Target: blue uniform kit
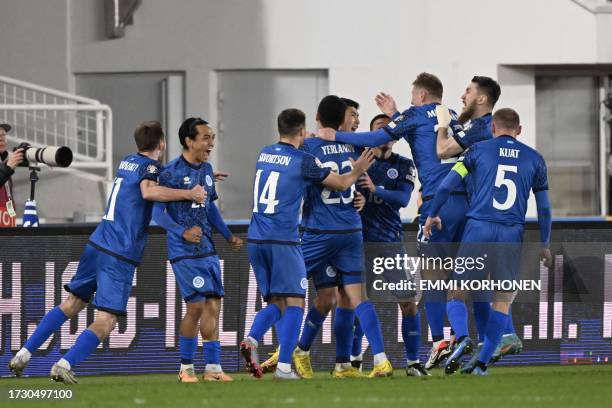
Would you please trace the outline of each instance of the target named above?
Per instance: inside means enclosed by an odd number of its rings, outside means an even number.
[[[334,286],[361,283],[363,266],[363,247],[361,219],[353,204],[355,185],[342,192],[333,192],[319,184],[311,184],[306,191],[301,225],[302,231],[302,248],[308,277],[313,279],[315,289]],[[357,160],[362,150],[351,145],[324,141],[317,138],[305,139],[303,149],[315,156],[322,166],[340,174],[352,171],[351,159]]]
[[[299,235],[299,214],[302,200],[310,184],[322,182],[332,170],[319,164],[314,156],[287,143],[280,142],[263,148],[258,158],[254,183],[253,212],[248,231],[248,249],[249,257],[260,290],[265,300],[272,296],[287,296],[304,297],[307,289],[306,270]]]
[[[134,272],[141,260],[147,237],[146,231],[151,219],[153,203],[144,199],[141,193],[140,185],[143,180],[157,181],[159,174],[159,163],[141,154],[133,154],[126,157],[120,162],[105,214],[101,222],[90,237],[89,242],[81,257],[77,271],[71,282],[65,285],[65,289],[85,301],[89,301],[94,293],[93,305],[98,309],[119,315],[125,315],[127,303],[131,289]]]
[[[175,231],[168,231],[168,255],[183,299],[187,302],[197,302],[209,297],[223,297],[224,293],[221,276],[219,259],[216,253],[212,237],[212,226],[208,216],[210,208],[218,197],[216,191],[212,166],[208,163],[194,164],[189,163],[183,156],[179,156],[164,167],[160,174],[160,185],[175,189],[191,189],[197,185],[201,185],[207,193],[206,201],[200,204],[189,201],[177,201],[166,203],[157,203],[156,206],[164,207],[168,216],[181,227]],[[199,243],[192,243],[185,240],[182,235],[182,231],[196,226],[201,227],[202,237]]]

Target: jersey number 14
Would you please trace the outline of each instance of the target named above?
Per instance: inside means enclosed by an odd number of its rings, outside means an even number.
[[[275,206],[280,202],[276,198],[276,192],[280,173],[275,171],[270,171],[260,195],[259,192],[259,188],[262,171],[264,170],[260,169],[256,172],[254,187],[253,198],[254,203],[252,213],[259,213],[259,204],[265,205],[264,214],[275,214]]]

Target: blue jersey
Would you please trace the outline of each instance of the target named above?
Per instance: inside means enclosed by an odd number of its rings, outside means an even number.
[[[548,189],[546,164],[542,156],[532,148],[509,136],[501,136],[493,139],[475,144],[465,152],[464,156],[460,160],[467,169],[473,180],[474,189],[467,217],[479,220],[500,223],[508,225],[524,223],[530,191],[536,192]]]
[[[353,232],[361,230],[361,219],[353,204],[355,185],[342,192],[332,191],[319,184],[312,184],[307,188],[302,215],[302,228],[307,231],[318,232]],[[361,155],[362,148],[357,148],[353,145],[334,142],[328,142],[318,138],[307,138],[302,149],[316,157],[323,166],[338,174],[342,174],[352,171],[351,158],[355,160]]]
[[[147,236],[147,228],[151,219],[153,202],[145,200],[142,196],[140,185],[143,180],[150,180],[157,181],[159,174],[159,163],[141,154],[132,154],[127,156],[120,162],[104,217],[96,229],[90,237],[90,242],[95,248],[109,253],[133,264],[138,264],[142,258]]]
[[[363,228],[363,239],[367,242],[399,242],[403,240],[402,224],[399,211],[401,207],[387,202],[365,189],[358,189],[366,197],[366,204],[361,213]],[[407,183],[413,186],[416,175],[416,170],[413,161],[394,153],[386,160],[377,159],[368,170],[368,174],[375,186],[387,190],[399,190],[401,184]]]
[[[493,138],[492,131],[492,114],[489,113],[469,121],[463,124],[458,131],[453,132],[452,136],[464,151],[477,142],[488,140]]]
[[[437,155],[437,130],[438,124],[435,109],[438,104],[434,103],[421,106],[413,106],[399,115],[383,129],[395,140],[404,138],[410,146],[412,154],[418,173],[419,180],[423,189],[422,193],[424,197],[432,196],[436,191],[438,186],[450,170],[457,159],[439,159]],[[450,132],[458,126],[455,113],[451,112],[452,119]]]
[[[198,226],[202,229],[202,237],[200,243],[196,244],[187,241],[177,234],[168,232],[168,256],[171,261],[189,258],[197,258],[211,255],[216,252],[212,238],[212,228],[207,216],[207,205],[218,198],[216,191],[212,166],[206,162],[197,165],[189,163],[182,155],[167,164],[161,171],[159,179],[160,185],[175,189],[184,189],[189,190],[198,185],[202,186],[208,194],[205,202],[201,204],[186,200],[167,202],[167,213],[174,221],[186,229]]]
[[[299,244],[299,216],[301,204],[307,187],[311,184],[323,181],[330,174],[330,169],[320,165],[314,156],[287,143],[281,142],[263,148],[258,156],[253,192],[253,212],[248,232],[248,238],[250,242]]]

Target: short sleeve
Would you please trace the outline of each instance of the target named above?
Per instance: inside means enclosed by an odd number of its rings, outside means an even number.
[[[401,161],[401,181],[410,183],[414,185],[416,178],[416,168],[413,161],[409,159],[405,158]]]
[[[411,107],[398,116],[395,117],[388,125],[383,128],[393,139],[398,140],[405,137],[409,136],[416,129],[419,124],[419,112],[415,107]]]
[[[454,133],[453,136],[459,145],[465,150],[473,145],[478,142],[490,139],[492,137],[490,125],[487,121],[480,120],[472,124],[472,126],[466,127],[462,130]]]
[[[533,189],[534,194],[540,191],[548,190],[547,169],[546,164],[544,159],[540,155],[538,163],[536,167],[532,189]]]
[[[462,162],[469,172],[473,172],[475,168],[476,164],[477,157],[479,152],[477,145],[473,145],[467,149],[462,156],[459,157],[458,162]]]
[[[323,166],[317,158],[311,155],[306,153],[303,157],[301,168],[302,175],[304,179],[314,182],[320,182],[324,180],[330,173],[331,169]]]
[[[139,166],[139,183],[145,180],[151,180],[157,182],[159,178],[160,172],[160,168],[158,162],[149,162]]]

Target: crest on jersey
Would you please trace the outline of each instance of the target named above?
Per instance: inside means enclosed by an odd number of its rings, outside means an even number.
[[[393,180],[398,178],[399,173],[398,173],[397,169],[393,168],[389,168],[387,171],[387,176],[391,179]]]
[[[155,165],[152,164],[147,167],[147,172],[151,174],[156,174],[158,171],[158,167]]]
[[[195,276],[192,282],[194,287],[197,288],[201,288],[204,286],[205,282],[204,278],[200,276]]]
[[[306,290],[308,286],[308,282],[306,278],[302,278],[300,284],[302,289]]]
[[[187,185],[191,184],[191,182],[190,177],[186,176],[183,179],[183,184]]]
[[[337,273],[334,267],[330,266],[329,265],[326,269],[326,273],[328,277],[332,278],[336,277]]]
[[[209,187],[213,185],[213,181],[210,175],[207,174],[205,180],[208,187],[209,185]]]

